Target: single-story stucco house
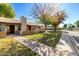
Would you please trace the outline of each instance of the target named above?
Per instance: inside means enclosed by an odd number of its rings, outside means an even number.
[[[22,17],[21,15],[20,20],[12,19],[10,18],[0,17],[0,36],[1,36],[3,32],[3,36],[6,36],[8,34],[21,34],[19,35],[28,34],[39,33],[44,31],[44,29],[43,25],[37,24],[31,22],[27,22],[27,18],[23,16]]]

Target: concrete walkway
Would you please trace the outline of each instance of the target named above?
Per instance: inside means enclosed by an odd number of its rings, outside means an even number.
[[[44,56],[53,56],[54,55],[53,50],[53,48],[43,44],[37,43],[36,41],[32,41],[20,36],[16,36],[18,37],[12,37],[24,45],[30,48],[34,51],[38,53],[39,55]]]
[[[69,33],[63,32],[62,37],[57,45],[55,51],[56,49],[56,51],[55,55],[62,56],[77,56],[78,54],[76,49],[72,41],[72,39],[69,35]]]
[[[77,51],[74,44],[73,43],[72,39],[69,35],[69,31],[68,33],[64,32],[63,31],[62,36],[56,47],[56,48],[53,49],[53,48],[43,44],[39,43],[38,42],[29,40],[21,36],[14,36],[13,38],[15,39],[24,45],[30,48],[34,51],[38,53],[39,55],[44,56],[75,56],[79,55],[77,52]]]

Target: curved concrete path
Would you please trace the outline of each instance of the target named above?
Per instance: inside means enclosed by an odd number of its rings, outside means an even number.
[[[30,48],[34,51],[38,53],[39,55],[44,56],[53,56],[54,55],[53,50],[53,48],[43,44],[41,44],[35,41],[32,41],[20,36],[16,36],[18,37],[12,37],[24,45]]]

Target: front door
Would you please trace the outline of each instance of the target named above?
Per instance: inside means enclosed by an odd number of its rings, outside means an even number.
[[[15,26],[14,25],[10,25],[9,30],[10,30],[10,34],[16,33],[15,32]]]
[[[31,26],[27,26],[30,28],[27,29],[31,30]]]

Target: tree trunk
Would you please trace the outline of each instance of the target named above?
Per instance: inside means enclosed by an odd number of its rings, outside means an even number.
[[[45,33],[46,31],[46,25],[44,31]]]
[[[56,28],[58,28],[54,26],[53,29],[54,27],[54,32],[56,32]]]
[[[42,39],[46,39],[45,38],[46,32],[45,34],[46,30],[46,27],[48,26],[45,26],[44,33],[44,35]]]
[[[55,33],[57,29],[55,26]]]

